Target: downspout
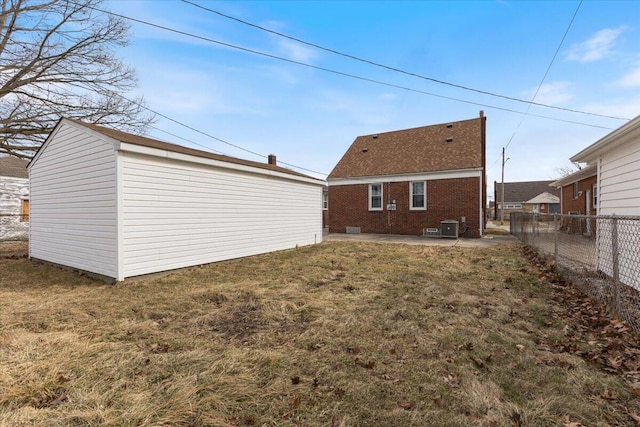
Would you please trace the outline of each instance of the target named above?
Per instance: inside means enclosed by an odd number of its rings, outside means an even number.
[[[391,210],[387,209],[388,218],[388,222],[389,234],[392,234],[392,229],[391,214]],[[388,182],[387,184],[388,188],[387,193],[388,198],[388,202],[387,204],[388,206],[391,202],[391,190],[390,185],[391,187],[391,182]]]

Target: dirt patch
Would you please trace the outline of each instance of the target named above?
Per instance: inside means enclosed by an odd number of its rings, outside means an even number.
[[[0,242],[0,259],[11,259],[26,258],[28,255],[28,242]]]

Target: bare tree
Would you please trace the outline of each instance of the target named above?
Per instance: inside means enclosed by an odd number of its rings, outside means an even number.
[[[137,86],[135,72],[116,57],[116,50],[128,43],[128,27],[121,19],[98,10],[102,0],[0,0],[0,153],[6,153],[25,158],[31,157],[54,127],[61,116],[114,127],[127,131],[141,133],[154,120],[153,116],[145,112],[143,98],[122,97]]]

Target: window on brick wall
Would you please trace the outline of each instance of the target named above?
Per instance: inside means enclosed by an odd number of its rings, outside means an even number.
[[[322,193],[322,209],[324,210],[328,210],[328,191],[327,193],[326,191]]]
[[[375,211],[382,210],[382,201],[383,193],[382,184],[369,184],[369,210],[373,210]]]
[[[426,185],[425,181],[418,181],[416,182],[410,182],[410,193],[409,195],[410,199],[410,210],[426,210]]]
[[[574,182],[573,185],[573,198],[576,199],[580,196],[580,193],[578,187],[578,182]]]
[[[593,200],[593,208],[596,208],[598,203],[598,189],[597,184],[593,184],[592,192]]]

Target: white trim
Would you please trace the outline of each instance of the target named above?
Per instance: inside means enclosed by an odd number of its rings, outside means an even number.
[[[123,204],[124,200],[123,191],[123,151],[116,151],[116,213],[117,229],[116,244],[117,248],[116,267],[117,281],[122,281],[125,279],[124,264],[124,211]]]
[[[482,177],[483,168],[474,168],[472,169],[464,169],[441,171],[417,173],[413,174],[383,175],[356,177],[344,178],[328,178],[327,182],[329,186],[352,185],[359,184],[367,184],[373,182],[400,182],[428,180],[449,179],[461,178]]]
[[[575,162],[579,162],[590,163],[597,159],[598,156],[602,154],[603,151],[612,149],[617,146],[631,140],[640,134],[640,116],[636,117],[620,127],[614,130],[605,136],[581,151],[570,158],[570,161]]]
[[[486,213],[485,215],[486,204],[487,200],[483,199],[483,181],[482,176],[479,180],[479,208],[480,206],[479,213],[479,232],[480,236],[484,236],[484,225]]]
[[[409,183],[409,210],[412,211],[425,211],[426,209],[426,181],[412,181],[410,182]],[[415,207],[413,203],[413,195],[414,197],[413,188],[413,184],[415,184],[416,183],[422,183],[423,187],[423,194],[422,192],[423,200],[423,206],[421,206]]]
[[[383,203],[382,203],[384,199],[383,194],[384,192],[383,187],[383,183],[369,183],[368,186],[368,207],[369,211],[382,211],[383,209]],[[374,185],[378,186],[379,184],[380,188],[380,207],[378,208],[372,207],[372,186],[375,186]]]
[[[176,160],[234,170],[259,174],[318,185],[325,185],[323,181],[316,179],[269,170],[251,166],[222,161],[180,153],[139,145],[122,142],[119,149],[124,151],[171,159]]]

